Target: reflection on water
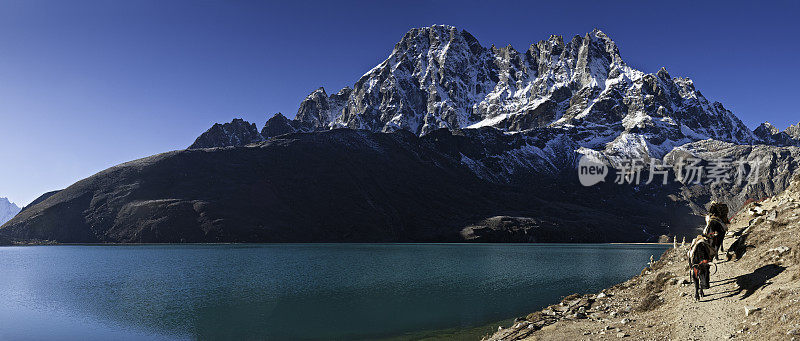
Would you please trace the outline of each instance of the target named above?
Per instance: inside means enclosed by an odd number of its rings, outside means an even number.
[[[639,273],[651,255],[659,256],[667,246],[655,245],[479,244],[261,244],[257,245],[173,245],[0,247],[1,274],[0,284],[0,339],[32,338],[37,339],[168,339],[225,338],[294,339],[394,337],[413,338],[432,335],[431,330],[443,335],[522,315],[571,293],[597,291]]]

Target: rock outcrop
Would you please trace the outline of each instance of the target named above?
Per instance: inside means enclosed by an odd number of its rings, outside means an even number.
[[[798,124],[791,125],[785,130],[785,134],[786,133],[791,137],[796,140],[800,141],[800,122],[796,123]]]
[[[249,123],[241,119],[234,119],[229,123],[219,124],[215,124],[208,130],[198,137],[194,143],[188,149],[208,148],[223,146],[241,146],[265,140],[259,133],[255,124]]]
[[[281,113],[277,113],[271,118],[266,122],[265,126],[261,129],[261,134],[265,139],[277,136],[296,132],[300,129],[302,131],[301,127],[298,127],[298,122],[290,120]]]

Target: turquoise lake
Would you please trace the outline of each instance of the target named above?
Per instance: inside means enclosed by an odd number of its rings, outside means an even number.
[[[52,340],[266,339],[271,340],[320,339],[376,339],[463,338],[485,333],[502,321],[529,313],[571,294],[595,292],[639,274],[653,255],[656,259],[668,246],[664,245],[550,244],[239,244],[231,245],[30,246],[0,248],[0,339]],[[474,334],[452,334],[460,329]]]

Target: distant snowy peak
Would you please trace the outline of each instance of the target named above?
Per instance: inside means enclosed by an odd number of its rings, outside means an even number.
[[[707,101],[689,79],[671,77],[664,68],[655,74],[647,74],[629,67],[622,59],[617,45],[602,31],[596,30],[565,42],[563,37],[555,35],[531,45],[527,51],[520,52],[511,47],[484,47],[469,33],[451,26],[435,26],[411,29],[395,46],[388,58],[361,77],[353,86],[329,97],[322,88],[311,93],[302,103],[294,124],[317,129],[345,127],[385,132],[404,129],[420,135],[442,128],[456,129],[489,126],[508,132],[517,132],[535,128],[551,127],[568,129],[581,146],[594,149],[623,150],[633,140],[640,141],[635,148],[669,152],[672,147],[701,139],[710,138],[738,143],[752,143],[756,137],[739,119],[719,103]]]
[[[786,133],[791,137],[796,140],[800,141],[800,122],[796,123],[798,124],[790,125],[784,132]]]
[[[768,144],[780,146],[800,146],[800,123],[788,127],[785,131],[781,132],[779,129],[768,122],[764,122],[752,132],[762,142]]]
[[[754,134],[759,138],[763,140],[764,139],[769,139],[774,135],[779,133],[779,129],[768,122],[765,122],[760,125],[754,130]]]
[[[0,196],[0,226],[18,214],[21,210],[18,206],[11,202],[6,198]]]

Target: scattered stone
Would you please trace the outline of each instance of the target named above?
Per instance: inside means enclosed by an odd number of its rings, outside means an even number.
[[[756,311],[760,310],[760,308],[756,307],[752,307],[746,306],[744,307],[745,315],[746,316],[748,316],[752,314]]]
[[[775,252],[779,254],[782,254],[788,252],[791,248],[784,246],[779,246],[781,247],[772,248],[767,251],[768,252]]]
[[[619,332],[615,335],[619,338],[623,338],[629,336],[629,335],[623,332]]]
[[[604,298],[608,296],[603,292],[602,292],[596,296],[598,297],[596,298]]]
[[[618,313],[615,311],[613,311],[609,313],[609,316],[613,318],[617,316]]]
[[[767,217],[766,219],[769,221],[774,222],[777,218],[777,211],[772,211]]]
[[[749,213],[753,216],[760,216],[764,214],[764,209],[760,207],[752,207],[751,209],[750,207]]]
[[[632,321],[628,318],[623,318],[625,319],[622,319],[620,323],[624,325],[625,325],[631,322]]]

